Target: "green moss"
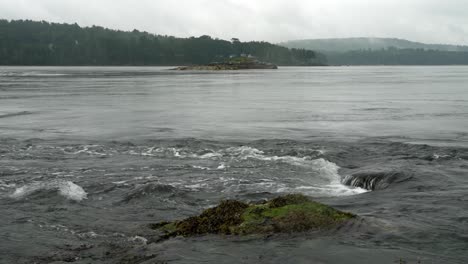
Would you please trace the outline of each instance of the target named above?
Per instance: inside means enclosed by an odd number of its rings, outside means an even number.
[[[273,199],[269,202],[269,206],[272,208],[286,206],[284,205],[300,204],[308,202],[310,202],[309,198],[303,195],[299,194],[289,194],[287,195],[278,197]]]
[[[161,227],[164,231],[169,233],[176,232],[177,230],[177,225],[174,223],[169,223],[167,224],[162,227]]]
[[[262,204],[248,204],[241,202],[232,200],[228,201],[222,201],[219,206],[205,210],[201,215],[188,218],[182,221],[168,222],[152,225],[152,229],[158,229],[164,232],[167,237],[182,235],[183,236],[189,236],[207,234],[256,234],[290,232],[299,232],[333,227],[350,219],[356,216],[349,213],[342,212],[325,205],[310,200],[306,196],[300,195],[286,195],[271,200]]]
[[[341,212],[330,207],[316,202],[311,201],[306,197],[302,195],[289,195],[276,198],[263,205],[255,206],[251,206],[244,212],[243,217],[244,222],[239,226],[238,233],[251,233],[261,229],[262,232],[272,230],[275,232],[299,232],[314,229],[323,229],[340,223],[354,217],[352,214]]]

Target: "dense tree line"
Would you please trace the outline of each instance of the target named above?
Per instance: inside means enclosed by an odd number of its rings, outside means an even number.
[[[408,49],[386,48],[388,49],[372,50],[360,50],[344,52],[330,52],[326,53],[327,58],[329,65],[468,65],[468,52],[442,51],[437,50],[415,49]]]
[[[0,20],[0,65],[181,65],[204,64],[216,61],[220,62],[232,55],[250,54],[262,61],[274,63],[280,65],[311,65],[322,64],[323,57],[312,51],[300,49],[290,49],[265,42],[241,42],[235,38],[231,41],[216,39],[207,36],[184,38],[156,35],[136,30],[129,32],[108,29],[96,26],[83,28],[75,24],[62,24],[24,20],[11,21],[5,20]]]

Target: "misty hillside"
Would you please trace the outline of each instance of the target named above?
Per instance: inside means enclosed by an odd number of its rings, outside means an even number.
[[[443,45],[435,44],[427,44],[392,38],[344,38],[340,39],[331,39],[297,40],[279,44],[289,48],[313,49],[322,53],[327,57],[327,64],[332,65],[468,65],[468,46]]]
[[[300,48],[328,52],[342,52],[358,50],[377,50],[391,48],[393,47],[399,49],[422,49],[429,50],[452,51],[468,51],[468,46],[445,45],[441,44],[427,44],[394,38],[337,38],[335,39],[319,39],[297,40],[280,43],[280,45],[290,48]]]
[[[24,20],[10,21],[0,19],[0,65],[162,65],[182,65],[205,64],[216,61],[223,61],[233,55],[250,54],[262,61],[273,63],[279,65],[318,65],[323,64],[321,55],[309,50],[291,49],[265,42],[242,42],[237,39],[231,41],[216,39],[206,35],[198,37],[182,38],[152,34],[135,30],[129,32],[107,29],[99,26],[87,27],[81,27],[76,24],[62,24]]]

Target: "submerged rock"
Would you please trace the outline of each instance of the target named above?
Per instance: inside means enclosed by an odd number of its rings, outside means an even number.
[[[184,71],[189,70],[214,71],[227,70],[235,70],[258,69],[279,69],[276,65],[259,61],[255,59],[244,57],[238,57],[236,58],[232,58],[225,62],[217,63],[212,63],[205,65],[183,66],[173,69],[176,70]]]
[[[332,228],[349,220],[356,216],[349,213],[339,211],[326,205],[312,201],[308,197],[298,194],[292,194],[290,195],[282,196],[260,204],[246,203],[234,200],[230,200],[222,201],[218,206],[205,210],[198,216],[190,217],[184,220],[154,224],[150,226],[153,229],[159,230],[163,232],[163,238],[168,238],[178,236],[192,236],[208,234],[238,235],[259,234],[284,233],[299,232],[311,230],[327,229]]]

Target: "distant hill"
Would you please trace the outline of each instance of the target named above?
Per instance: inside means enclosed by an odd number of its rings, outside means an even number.
[[[291,49],[265,42],[242,42],[235,38],[230,41],[212,38],[206,35],[198,37],[182,38],[152,34],[135,30],[129,32],[107,29],[99,26],[87,27],[81,27],[76,24],[63,24],[23,20],[9,21],[0,19],[0,65],[145,65],[159,65],[163,66],[205,64],[213,62],[222,62],[233,56],[244,54],[253,56],[262,61],[280,65],[304,66],[317,65],[322,65],[322,56],[311,50]]]
[[[386,48],[388,49],[372,50],[361,50],[341,52],[326,52],[327,61],[329,65],[468,65],[468,52],[452,51],[425,50],[423,49],[408,49]]]
[[[341,39],[318,39],[290,41],[279,44],[289,48],[312,49],[324,54],[327,59],[327,64],[332,65],[468,65],[468,46],[463,46],[436,44],[427,44],[392,38],[345,38]]]
[[[445,51],[468,51],[468,46],[463,46],[439,44],[428,44],[393,38],[337,38],[335,39],[318,39],[296,40],[280,43],[280,45],[290,48],[295,48],[308,49],[325,52],[342,52],[360,50],[377,50],[391,48],[393,47],[399,49],[419,49]]]

